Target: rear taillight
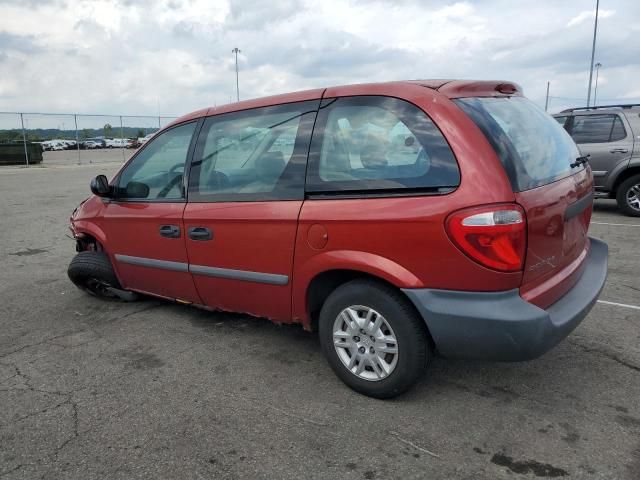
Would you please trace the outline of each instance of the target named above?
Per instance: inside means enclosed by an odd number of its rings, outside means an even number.
[[[522,208],[514,204],[505,204],[470,208],[455,212],[446,219],[446,229],[449,236],[459,249],[473,260],[484,266],[498,271],[513,272],[522,270],[526,248],[526,218]]]

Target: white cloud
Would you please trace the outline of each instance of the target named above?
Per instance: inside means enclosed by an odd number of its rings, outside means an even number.
[[[0,110],[157,114],[159,102],[162,115],[178,114],[235,99],[235,73],[232,47],[240,47],[240,95],[247,98],[329,85],[408,78],[496,78],[517,81],[531,98],[543,105],[546,81],[552,81],[552,107],[585,103],[590,55],[593,11],[582,11],[585,1],[511,0],[448,1],[439,0],[235,0],[0,0]],[[635,49],[637,32],[628,19],[640,17],[640,2],[633,0],[611,0],[610,10],[601,10],[596,59],[604,64],[597,97],[613,99],[637,90],[633,80],[640,72],[640,60]]]
[[[587,20],[594,19],[596,11],[594,10],[586,10],[588,11],[583,11],[569,20],[567,24],[568,27],[576,26],[581,24]],[[607,18],[612,16],[616,13],[615,10],[603,10],[598,10],[598,18],[601,19]]]

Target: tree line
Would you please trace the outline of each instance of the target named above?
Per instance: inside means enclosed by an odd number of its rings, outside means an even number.
[[[102,137],[111,138],[115,137],[132,138],[139,138],[156,131],[158,128],[127,127],[123,127],[122,132],[119,126],[113,127],[109,124],[105,124],[102,128],[85,128],[78,131],[79,140],[85,140],[89,138]],[[54,139],[76,140],[76,130],[63,130],[58,128],[44,129],[37,129],[25,129],[25,134],[27,141],[44,141]],[[7,143],[5,142],[23,141],[22,129],[4,129],[0,131],[0,142]]]

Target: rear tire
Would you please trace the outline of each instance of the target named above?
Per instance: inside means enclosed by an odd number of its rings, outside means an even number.
[[[640,217],[640,175],[634,175],[622,182],[619,186],[616,192],[616,201],[621,211],[627,215],[636,217]]]
[[[102,252],[84,251],[77,254],[72,260],[68,268],[68,275],[71,281],[79,288],[96,297],[107,299],[115,299],[120,298],[114,293],[109,291],[109,287],[120,289],[121,287],[107,254]]]
[[[370,280],[353,280],[339,287],[330,294],[321,309],[319,321],[319,332],[322,349],[331,367],[339,378],[352,389],[360,393],[374,398],[385,399],[400,395],[412,387],[423,373],[431,356],[431,350],[426,326],[407,299],[398,291],[384,284]]]

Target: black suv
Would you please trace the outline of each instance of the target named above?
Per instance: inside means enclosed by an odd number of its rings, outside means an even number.
[[[570,134],[584,155],[589,155],[589,162],[593,171],[596,192],[599,196],[616,199],[619,207],[626,215],[640,216],[640,105],[608,105],[595,107],[567,109],[553,116]]]

